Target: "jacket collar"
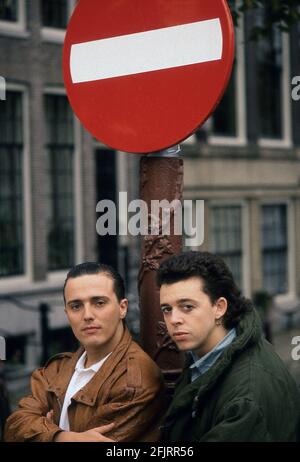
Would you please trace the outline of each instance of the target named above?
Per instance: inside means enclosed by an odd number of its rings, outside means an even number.
[[[174,415],[178,413],[182,409],[186,408],[187,403],[192,403],[191,412],[198,410],[200,401],[203,397],[205,393],[213,387],[221,376],[227,371],[233,360],[240,353],[258,342],[262,334],[260,318],[254,309],[245,314],[239,323],[236,327],[237,336],[229,346],[225,349],[220,357],[212,367],[202,376],[201,376],[192,383],[189,383],[188,376],[188,369],[191,362],[187,362],[185,366],[185,372],[178,384],[186,385],[182,389],[179,385],[179,391],[175,395],[172,403],[167,414],[167,421]]]
[[[88,383],[73,397],[76,401],[81,402],[92,407],[95,403],[99,390],[102,386],[109,378],[116,367],[126,353],[132,341],[131,335],[126,325],[124,325],[124,331],[121,340],[100,369]],[[85,350],[81,346],[75,353],[68,355],[67,360],[64,361],[63,368],[60,372],[49,380],[49,384],[48,391],[54,392],[62,404],[69,383],[75,370],[76,365],[78,360]]]

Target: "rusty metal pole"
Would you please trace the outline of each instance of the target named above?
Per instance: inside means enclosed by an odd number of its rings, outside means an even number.
[[[156,270],[163,259],[182,251],[182,235],[174,235],[174,213],[171,213],[169,235],[162,234],[162,215],[159,216],[159,235],[148,234],[143,238],[141,254],[141,263],[139,275],[140,317],[140,328],[141,342],[144,349],[155,361],[161,369],[169,388],[172,389],[175,381],[182,368],[183,362],[182,356],[168,335],[159,304],[159,292],[155,280]],[[183,159],[179,157],[180,146],[162,152],[142,157],[140,167],[140,198],[147,203],[149,220],[150,222],[151,201],[159,201],[166,200],[170,202],[176,199],[182,202],[183,180]]]

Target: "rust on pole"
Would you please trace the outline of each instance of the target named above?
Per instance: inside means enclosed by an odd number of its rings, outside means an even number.
[[[141,256],[141,264],[139,274],[140,320],[140,330],[141,342],[144,349],[155,361],[163,372],[170,389],[182,368],[183,362],[182,355],[168,335],[159,304],[159,291],[155,282],[156,271],[163,259],[182,251],[182,235],[174,235],[174,210],[171,208],[169,233],[163,234],[162,214],[160,212],[158,219],[158,235],[149,234],[143,237]],[[178,154],[180,147],[176,149],[170,149],[157,154],[142,157],[140,167],[140,198],[147,203],[148,211],[152,210],[152,201],[161,201],[166,200],[170,202],[178,200],[182,203],[183,180],[183,160]],[[150,212],[148,218],[148,225],[151,219]]]

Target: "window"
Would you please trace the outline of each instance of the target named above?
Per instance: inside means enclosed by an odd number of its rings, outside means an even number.
[[[258,41],[256,45],[257,57],[257,98],[259,113],[259,121],[260,137],[268,139],[282,139],[284,135],[282,122],[283,114],[283,94],[282,90],[283,82],[283,37],[281,32],[277,29],[273,27],[268,33],[268,35]],[[258,17],[258,24],[262,21],[264,15],[268,15],[268,7],[264,8]]]
[[[97,202],[106,199],[111,200],[115,203],[117,203],[117,198],[116,193],[117,189],[116,180],[116,157],[115,153],[108,149],[97,149],[95,157],[95,178]],[[108,235],[104,236],[97,235],[97,248],[99,259],[104,263],[117,267],[118,265],[118,236]],[[100,177],[102,181],[98,181]]]
[[[69,4],[68,0],[41,0],[41,5],[42,23],[44,27],[59,29],[66,29],[68,23],[69,15]]]
[[[213,135],[220,136],[233,137],[237,136],[236,104],[236,97],[237,75],[237,62],[235,61],[233,70],[230,82],[224,95],[212,118],[212,127]]]
[[[23,128],[22,105],[22,93],[9,91],[7,94],[5,103],[0,102],[1,107],[0,116],[0,277],[19,275],[24,273],[24,234],[23,211]]]
[[[262,207],[262,251],[263,273],[263,285],[266,290],[273,294],[280,294],[288,292],[288,253],[287,230],[287,205],[266,205]]]
[[[0,20],[3,21],[9,21],[16,22],[18,19],[18,1],[16,0],[0,0]]]
[[[78,348],[78,341],[74,336],[72,330],[68,327],[62,327],[55,329],[49,329],[48,334],[48,352],[49,358],[63,351],[76,351]]]
[[[69,19],[76,4],[76,0],[40,0],[40,10],[42,29],[42,39],[47,42],[61,44],[63,44],[65,37],[66,30],[69,20]]]
[[[74,231],[74,190],[73,186],[74,168],[74,137],[73,114],[68,103],[67,98],[63,95],[49,95],[45,96],[45,109],[47,125],[47,146],[48,176],[49,180],[48,185],[48,196],[49,200],[48,213],[48,266],[49,270],[60,270],[68,268],[74,264],[74,248],[75,244]]]
[[[211,119],[211,132],[209,138],[210,143],[220,145],[226,144],[235,145],[244,145],[246,142],[246,116],[245,93],[245,69],[244,24],[241,17],[238,25],[235,29],[236,44],[235,51],[235,58],[231,78],[225,93]],[[229,6],[235,2],[235,0],[229,0]]]
[[[211,210],[212,216],[212,242],[213,252],[222,257],[229,267],[233,274],[235,280],[238,286],[241,288],[243,279],[242,272],[242,208],[238,204],[237,206],[213,206]]]
[[[19,35],[27,37],[25,30],[26,17],[25,4],[25,0],[0,0],[0,32],[5,34],[12,35]]]
[[[18,335],[14,336],[10,336],[6,338],[6,353],[7,363],[13,365],[21,365],[26,363],[26,349],[28,340],[28,336],[24,335]]]
[[[291,77],[290,54],[290,48],[289,35],[278,30],[278,28],[272,27],[264,38],[260,39],[256,45],[257,61],[257,94],[259,139],[258,142],[260,146],[269,148],[276,147],[285,147],[290,148],[292,144],[291,98],[290,93],[285,90],[290,87]],[[258,16],[258,26],[261,23],[264,15],[268,18],[269,10],[266,6]]]

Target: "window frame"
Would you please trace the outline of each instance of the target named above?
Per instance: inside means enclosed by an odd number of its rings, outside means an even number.
[[[65,39],[66,29],[61,29],[53,27],[43,26],[42,21],[42,17],[41,20],[41,36],[43,41],[61,44],[63,44],[63,43]],[[77,2],[77,0],[67,0],[68,4],[68,19],[70,19]]]
[[[27,23],[26,4],[26,0],[17,0],[18,4],[18,20],[16,21],[0,20],[0,35],[5,35],[14,36],[18,37],[25,38],[29,36],[27,29]]]
[[[282,69],[281,90],[282,106],[281,117],[282,139],[268,138],[260,136],[258,139],[258,146],[265,148],[291,148],[293,144],[292,141],[292,112],[291,114],[292,106],[290,92],[285,89],[290,88],[291,75],[290,43],[289,33],[282,32]]]
[[[250,297],[251,295],[251,290],[250,286],[251,274],[250,245],[249,246],[250,239],[249,216],[249,206],[246,200],[241,200],[227,199],[221,200],[211,200],[208,202],[209,208],[209,232],[211,236],[212,236],[213,216],[212,209],[215,207],[235,207],[239,206],[241,209],[241,272],[242,270],[241,286],[240,288],[245,296]],[[210,237],[209,240],[209,250],[213,253],[215,253],[212,237]]]
[[[235,112],[236,116],[236,136],[228,136],[213,134],[212,129],[209,133],[208,140],[209,145],[214,145],[218,146],[222,145],[235,146],[245,146],[247,143],[247,118],[246,95],[246,84],[245,61],[245,49],[244,26],[244,20],[241,18],[238,25],[235,29],[236,33],[236,86],[235,90],[236,96]],[[208,123],[212,127],[213,123],[212,116]]]
[[[296,239],[294,226],[290,225],[294,223],[295,213],[295,208],[293,203],[291,199],[285,198],[271,198],[269,199],[265,199],[260,201],[260,210],[261,216],[260,223],[261,221],[260,235],[262,236],[262,222],[263,206],[276,206],[285,205],[287,208],[287,212],[286,216],[287,222],[287,286],[288,288],[286,293],[278,294],[274,297],[276,303],[280,304],[288,301],[296,299],[296,273],[295,260],[293,257],[294,251],[296,247]],[[263,282],[263,255],[262,238],[261,239],[261,256],[262,284]]]
[[[24,273],[21,275],[0,277],[0,290],[5,290],[14,289],[17,285],[18,288],[31,282],[33,277],[33,270],[32,251],[33,247],[32,242],[32,221],[31,188],[30,145],[30,138],[29,95],[28,88],[22,85],[7,82],[6,88],[7,94],[11,91],[20,92],[22,101],[23,131],[23,157],[22,161],[23,175],[23,188],[22,192],[23,196],[23,218],[24,216],[23,229],[24,255]]]
[[[82,190],[81,163],[82,149],[82,137],[81,135],[82,131],[80,123],[72,111],[73,116],[74,136],[73,169],[74,167],[73,182],[74,211],[74,259],[76,265],[83,260],[84,251],[83,242],[83,213]],[[64,282],[66,275],[66,270],[52,270],[47,269],[48,280],[53,283],[60,283]],[[61,87],[46,87],[43,92],[43,96],[49,95],[58,96],[64,96],[67,98],[65,89]],[[44,115],[44,122],[46,125],[46,119]]]

